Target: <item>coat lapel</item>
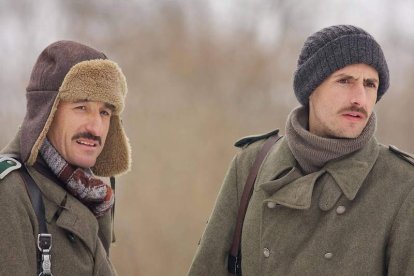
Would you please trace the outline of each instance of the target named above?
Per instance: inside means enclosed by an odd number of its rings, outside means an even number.
[[[379,153],[379,148],[376,140],[373,136],[369,141],[365,147],[358,151],[342,158],[330,161],[326,164],[325,168],[332,177],[334,181],[338,184],[342,191],[349,200],[353,200],[355,198],[358,191],[377,160]]]

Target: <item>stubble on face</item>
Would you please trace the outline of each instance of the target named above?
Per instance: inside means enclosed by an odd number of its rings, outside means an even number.
[[[345,67],[335,72],[321,83],[309,97],[309,131],[314,134],[322,137],[333,138],[354,138],[358,137],[366,126],[371,115],[376,101],[378,85],[378,74],[375,69],[370,66],[363,64],[353,64]]]
[[[102,150],[108,133],[111,113],[110,109],[105,103],[99,102],[79,101],[81,102],[61,102],[58,107],[51,125],[48,132],[47,137],[62,157],[70,164],[78,167],[87,168],[93,167]]]

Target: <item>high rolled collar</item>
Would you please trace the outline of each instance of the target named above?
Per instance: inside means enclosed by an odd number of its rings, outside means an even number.
[[[373,112],[368,121],[366,126],[358,137],[346,139],[340,138],[329,138],[317,136],[308,130],[308,121],[309,116],[308,108],[300,107],[293,110],[288,117],[286,124],[286,135],[289,147],[304,173],[311,173],[317,171],[325,165],[329,161],[341,157],[358,150],[365,146],[374,134],[376,129],[376,114]]]

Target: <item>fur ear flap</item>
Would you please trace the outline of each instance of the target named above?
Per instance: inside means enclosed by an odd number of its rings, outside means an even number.
[[[131,150],[129,141],[125,133],[119,116],[115,115],[111,117],[110,126],[104,147],[101,153],[98,157],[95,165],[92,169],[95,175],[100,176],[107,177],[121,174],[125,173],[129,171],[131,166]]]

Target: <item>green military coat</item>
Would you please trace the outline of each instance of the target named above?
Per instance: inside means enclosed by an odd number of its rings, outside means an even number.
[[[274,275],[414,275],[414,166],[372,138],[363,149],[342,158],[330,161],[318,172],[304,175],[297,169],[295,160],[288,146],[286,139],[282,138],[270,151],[260,169],[244,222],[241,246],[242,270],[243,276]],[[230,249],[236,222],[237,212],[244,185],[251,166],[259,149],[263,143],[262,139],[251,144],[238,153],[232,162],[225,179],[190,269],[189,275],[194,276],[208,275],[221,276],[227,275],[227,257]]]
[[[52,248],[51,252],[52,272],[55,276],[72,276],[95,275],[104,276],[117,275],[108,258],[109,246],[112,240],[111,220],[111,211],[97,220],[89,209],[46,175],[33,167],[27,167],[28,171],[41,190],[43,197],[48,230],[52,235]],[[38,221],[32,206],[24,182],[16,169],[0,180],[0,222],[1,228],[0,243],[1,247],[0,254],[0,275],[37,275],[36,242],[38,231]],[[19,157],[19,136],[8,146],[1,153]],[[59,208],[63,200],[67,197],[65,207]],[[57,215],[60,208],[61,214]]]

